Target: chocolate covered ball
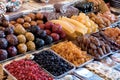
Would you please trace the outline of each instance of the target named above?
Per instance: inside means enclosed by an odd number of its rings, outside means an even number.
[[[34,40],[34,36],[31,32],[27,32],[26,31],[25,36],[28,42],[29,41],[33,41]]]
[[[25,34],[26,30],[22,27],[24,26],[18,24],[15,28],[14,30],[16,34]]]
[[[31,41],[29,41],[25,44],[27,45],[27,49],[30,51],[35,50],[35,43]]]
[[[26,53],[27,49],[27,46],[23,43],[21,44],[20,44],[17,46],[19,54],[20,53]]]
[[[20,43],[26,43],[26,39],[24,35],[20,34],[22,35],[19,35],[17,36],[19,44]]]

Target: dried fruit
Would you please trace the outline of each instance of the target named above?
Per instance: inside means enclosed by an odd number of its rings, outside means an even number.
[[[4,67],[18,80],[53,80],[52,76],[51,78],[43,69],[42,70],[40,66],[31,60],[24,59],[17,61],[14,61]]]

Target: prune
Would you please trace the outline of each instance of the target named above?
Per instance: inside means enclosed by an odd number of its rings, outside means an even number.
[[[49,50],[45,50],[36,54],[34,54],[34,59],[32,59],[38,63],[38,64],[49,72],[53,75],[55,76],[59,76],[65,73],[66,72],[67,72],[72,69],[73,69],[73,66],[71,65],[67,62],[61,58],[56,55],[56,54]]]
[[[2,49],[0,49],[0,61],[7,59],[8,55],[7,51]]]
[[[45,43],[43,39],[41,39],[37,38],[35,41],[36,47],[39,48],[43,46],[44,46]]]
[[[8,51],[9,58],[10,57],[12,57],[17,55],[17,51],[16,47],[12,46],[10,47],[9,47],[7,51]]]
[[[51,44],[53,42],[53,38],[50,36],[46,36],[44,40],[45,40],[45,44]]]
[[[37,37],[40,38],[44,38],[46,35],[46,31],[45,30],[41,30],[37,32]]]
[[[6,37],[8,41],[9,45],[14,46],[18,44],[18,40],[16,36],[12,34],[8,35],[6,36],[8,37]]]
[[[5,35],[4,31],[0,31],[0,38],[4,38],[5,36]]]
[[[30,30],[31,30],[31,32],[35,34],[36,33],[41,30],[40,29],[38,26],[32,26]]]
[[[4,49],[7,48],[8,44],[8,41],[4,38],[0,38],[0,49]]]
[[[15,33],[14,32],[14,31],[12,27],[9,27],[5,29],[5,33],[6,35],[11,34]]]

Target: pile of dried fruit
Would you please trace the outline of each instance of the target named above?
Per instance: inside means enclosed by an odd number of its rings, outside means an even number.
[[[115,43],[112,39],[108,38],[103,32],[104,31],[99,31],[101,32],[94,33],[90,35],[82,36],[81,38],[81,36],[77,38],[78,45],[82,48],[81,49],[86,51],[90,54],[96,57],[97,58],[99,58],[111,52],[111,51],[115,51],[119,49],[120,47],[119,45]]]
[[[115,41],[119,44],[120,44],[120,29],[118,28],[107,28],[104,32],[105,36],[106,35]]]
[[[79,37],[78,36],[77,40],[79,44],[79,46],[83,49],[81,50],[85,50],[90,54],[98,58],[101,58],[99,57],[103,56],[111,51],[110,47],[108,47],[110,46],[106,44],[102,41],[101,41],[97,38],[93,36],[85,35],[87,36]]]
[[[49,76],[46,72],[43,72],[45,71],[41,69],[38,64],[37,64],[31,60],[23,59],[24,60],[14,61],[4,67],[18,80],[53,80],[53,78]]]
[[[33,60],[35,61],[42,67],[52,74],[52,75],[57,77],[69,71],[74,68],[74,67],[64,60],[56,55],[55,53],[49,50],[44,50],[44,51],[34,54],[34,59]]]
[[[79,48],[74,44],[70,41],[69,42],[65,41],[66,42],[62,42],[52,46],[51,49],[53,50],[61,56],[67,60],[72,63],[76,66],[79,66],[84,63],[90,60],[92,57],[88,55],[87,54],[85,51],[80,50],[80,48]]]
[[[97,25],[98,23],[99,29],[107,27],[109,27],[111,23],[115,22],[117,19],[117,17],[113,14],[109,12],[104,12],[106,13],[101,14],[103,13],[98,13],[97,15],[93,13],[88,14],[88,15],[92,21],[93,20]]]

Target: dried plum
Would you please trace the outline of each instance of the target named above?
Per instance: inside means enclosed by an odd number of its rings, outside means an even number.
[[[11,34],[15,33],[14,32],[14,31],[12,27],[9,27],[5,29],[5,33],[6,35]]]
[[[56,54],[49,50],[45,50],[36,54],[34,54],[34,59],[32,59],[38,63],[38,64],[49,72],[53,75],[55,76],[59,76],[65,73],[66,72],[67,72],[72,69],[73,69],[73,66],[71,65],[67,62],[61,58],[56,55]]]
[[[39,48],[43,46],[44,46],[45,43],[43,39],[41,39],[37,38],[35,41],[36,47]]]
[[[8,35],[6,36],[8,37],[6,37],[8,41],[9,45],[13,46],[18,44],[18,40],[16,36],[12,34]]]
[[[46,31],[45,30],[41,30],[37,32],[37,37],[42,38],[44,38],[46,35]]]
[[[44,40],[45,40],[45,44],[51,44],[53,42],[53,38],[50,36],[46,36]]]
[[[8,41],[4,38],[0,38],[0,49],[4,49],[7,48],[8,44]]]
[[[7,59],[8,55],[7,51],[2,49],[0,49],[0,61]]]

